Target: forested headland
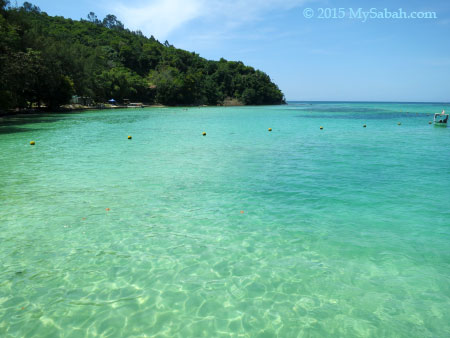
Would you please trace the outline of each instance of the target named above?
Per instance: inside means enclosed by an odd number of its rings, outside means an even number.
[[[113,15],[108,15],[101,21],[92,11],[85,19],[75,20],[50,16],[26,1],[21,7],[11,7],[8,0],[0,0],[0,110],[44,106],[48,109],[55,109],[69,102],[73,95],[90,98],[93,102],[101,103],[113,98],[120,103],[125,99],[152,104],[177,105],[216,105],[231,99],[250,105],[279,104],[284,102],[283,94],[266,73],[238,62],[221,59],[217,61],[207,60],[195,53],[176,48],[167,42],[162,43],[152,36],[147,38],[139,31],[130,31]]]

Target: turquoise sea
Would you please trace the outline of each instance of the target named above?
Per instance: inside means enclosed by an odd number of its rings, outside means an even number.
[[[108,110],[0,119],[0,337],[450,337],[450,129],[428,124],[434,113],[450,108],[450,104],[293,102],[283,106],[257,107],[205,107]]]

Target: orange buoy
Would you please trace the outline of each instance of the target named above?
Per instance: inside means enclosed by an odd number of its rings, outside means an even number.
[[[206,136],[206,132],[203,132],[202,135],[205,136]]]
[[[30,145],[35,145],[35,141],[30,141]]]

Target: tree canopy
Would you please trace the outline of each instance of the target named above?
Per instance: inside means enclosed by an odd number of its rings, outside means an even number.
[[[9,0],[0,0],[0,109],[23,108],[43,104],[52,109],[69,102],[72,95],[87,96],[98,102],[104,102],[111,98],[121,101],[125,99],[136,101],[169,105],[181,105],[220,104],[227,98],[236,99],[245,104],[254,105],[284,103],[284,96],[267,74],[239,62],[222,59],[218,61],[206,60],[195,53],[176,48],[167,41],[161,43],[152,36],[148,39],[139,31],[130,31],[113,15],[107,15],[102,21],[92,12],[79,21],[60,17],[52,17],[27,1],[19,8],[9,7]]]

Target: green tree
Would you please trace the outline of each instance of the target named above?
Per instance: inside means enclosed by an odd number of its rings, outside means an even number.
[[[101,22],[95,14],[94,12],[90,12],[87,16],[89,22],[93,23],[100,26]]]
[[[110,29],[124,29],[124,25],[119,21],[115,15],[109,14],[103,19],[103,26]]]
[[[157,102],[169,105],[208,104],[220,104],[227,98],[235,98],[246,104],[278,104],[283,102],[283,94],[266,74],[240,62],[224,60],[214,61],[207,60],[194,53],[175,48],[167,41],[163,44],[153,37],[147,38],[140,31],[132,32],[126,29],[116,16],[110,14],[101,22],[93,12],[88,13],[87,20],[78,21],[61,17],[51,17],[37,7],[27,2],[20,8],[10,8],[7,0],[0,0],[0,109],[44,104],[52,109],[69,101],[71,94],[89,96],[99,103],[113,97],[117,100],[128,99],[150,103]]]

